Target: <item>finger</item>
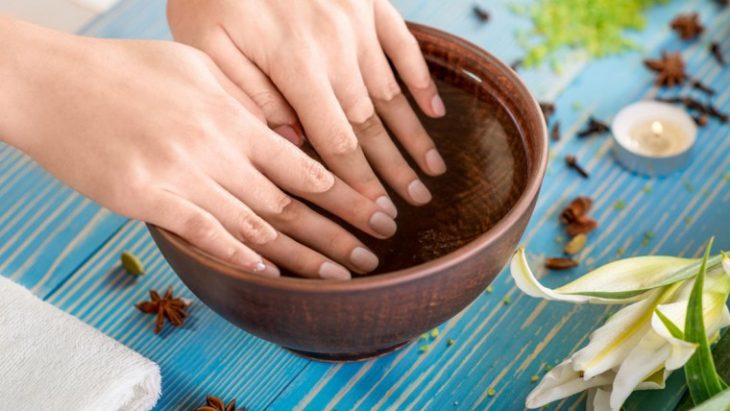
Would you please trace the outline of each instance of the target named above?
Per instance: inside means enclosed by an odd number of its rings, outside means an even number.
[[[372,201],[376,201],[380,204],[387,204],[382,210],[391,214],[395,208],[388,198],[383,187],[378,180],[366,160],[351,126],[331,87],[329,80],[323,72],[313,70],[309,64],[304,64],[298,76],[280,76],[280,78],[272,78],[297,112],[303,124],[309,140],[332,172]],[[318,104],[311,104],[314,100]]]
[[[335,223],[314,211],[299,201],[292,199],[252,166],[238,166],[242,169],[236,173],[237,178],[230,178],[230,167],[228,175],[222,174],[217,177],[220,184],[244,203],[249,205],[254,212],[268,222],[281,233],[285,233],[297,241],[313,249],[359,273],[370,272],[378,266],[378,258],[354,236]]]
[[[297,147],[289,142],[277,137],[267,128],[254,125],[246,130],[256,135],[251,141],[250,150],[248,154],[249,158],[258,170],[262,171],[270,180],[290,191],[288,187],[295,188],[298,193],[323,192],[329,190],[335,182],[335,176],[321,164],[310,157]]]
[[[236,238],[249,245],[266,243],[276,239],[277,233],[274,228],[255,213],[246,205],[214,181],[201,176],[190,188],[185,194],[194,203],[210,213]]]
[[[393,62],[400,76],[414,97],[420,108],[428,115],[432,117],[440,117],[445,115],[445,106],[429,73],[428,67],[415,38],[408,29],[404,21],[395,8],[386,0],[375,0],[375,17],[377,34],[384,51]]]
[[[233,237],[213,215],[184,198],[165,190],[160,190],[149,203],[146,209],[149,216],[146,221],[175,233],[202,251],[230,264],[258,274],[275,277],[280,275],[278,269],[273,264],[266,264],[262,257]]]
[[[305,141],[295,112],[279,92],[271,81],[255,64],[245,57],[225,31],[221,30],[210,36],[206,41],[203,47],[210,56],[235,86],[252,100],[262,111],[268,125],[278,133],[298,146]]]
[[[402,198],[414,205],[422,205],[428,203],[432,198],[431,194],[415,172],[403,157],[384,129],[379,119],[376,115],[366,124],[361,127],[355,127],[356,132],[365,153],[371,165],[376,169],[389,185],[395,189]]]
[[[338,264],[319,253],[301,244],[284,234],[280,233],[275,240],[269,243],[253,245],[252,247],[262,254],[277,264],[297,275],[308,278],[315,278],[339,280],[346,280],[351,278],[350,272],[344,267]]]
[[[446,166],[433,141],[424,128],[402,92],[382,51],[376,40],[367,42],[368,52],[363,55],[361,63],[365,82],[378,112],[404,147],[424,172],[430,175],[440,175],[446,171]],[[365,147],[363,138],[359,135],[361,143],[372,164],[374,156],[368,154],[368,150],[372,151],[372,147]],[[376,167],[379,173],[384,176],[391,186],[397,187],[390,181],[381,168]],[[389,157],[394,158],[393,153]]]

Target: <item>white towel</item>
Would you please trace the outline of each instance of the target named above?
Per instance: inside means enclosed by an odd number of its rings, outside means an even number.
[[[148,410],[153,407],[160,395],[160,371],[156,364],[74,317],[39,299],[24,288],[0,276],[0,410],[64,410],[75,411],[118,410],[129,411]]]

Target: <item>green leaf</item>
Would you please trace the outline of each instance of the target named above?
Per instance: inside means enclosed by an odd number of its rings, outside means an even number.
[[[668,318],[667,318],[658,308],[654,310],[658,317],[673,337],[684,340],[685,339],[684,334],[677,325],[676,325]]]
[[[713,411],[730,410],[730,389],[725,389],[716,395],[692,409],[691,411]]]
[[[715,367],[707,338],[704,324],[702,304],[702,297],[705,275],[710,251],[714,239],[710,238],[698,273],[689,298],[685,326],[685,341],[697,343],[698,347],[695,353],[685,365],[685,375],[691,396],[695,404],[700,404],[706,401],[723,390],[723,383],[717,373]]]

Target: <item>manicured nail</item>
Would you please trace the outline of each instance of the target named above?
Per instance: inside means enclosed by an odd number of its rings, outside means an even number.
[[[394,220],[383,212],[377,211],[370,217],[369,223],[370,227],[376,232],[382,236],[387,238],[391,236],[396,232],[397,226]]]
[[[397,217],[397,209],[392,201],[389,197],[384,195],[378,198],[375,202],[381,209],[393,218]]]
[[[411,181],[408,187],[408,192],[410,196],[413,201],[419,204],[425,204],[429,202],[432,198],[431,194],[424,184],[418,179]]]
[[[326,261],[320,266],[319,273],[320,277],[324,279],[345,280],[352,278],[349,271],[343,267],[339,265]]]
[[[303,143],[303,137],[296,132],[294,128],[288,125],[283,125],[273,129],[276,133],[298,146]]]
[[[446,165],[443,159],[436,149],[431,149],[426,153],[425,158],[426,164],[428,168],[432,173],[437,174],[443,174],[446,170]]]
[[[443,101],[438,94],[433,97],[431,104],[433,110],[436,115],[440,117],[446,114],[445,106],[444,105]]]
[[[358,246],[352,250],[350,255],[350,259],[353,265],[360,270],[364,272],[369,272],[373,270],[378,266],[379,262],[378,257],[370,251],[363,247]]]
[[[259,262],[254,265],[253,270],[255,272],[262,275],[272,277],[276,277],[280,276],[280,272],[278,268],[272,263]]]

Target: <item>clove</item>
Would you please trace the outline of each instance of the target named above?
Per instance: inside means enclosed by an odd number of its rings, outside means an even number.
[[[692,79],[690,82],[690,84],[693,88],[702,92],[710,96],[716,95],[716,91],[710,87],[701,82],[700,80]]]
[[[547,122],[554,113],[556,109],[555,104],[550,102],[540,102],[539,105],[542,111],[546,121]]]
[[[573,155],[567,155],[565,158],[565,162],[568,167],[573,169],[577,171],[581,176],[585,178],[589,178],[589,174],[588,173],[583,167],[579,165],[575,156]]]
[[[474,15],[482,22],[486,22],[490,19],[490,15],[489,12],[488,12],[478,5],[474,5],[473,10]]]
[[[585,128],[577,133],[578,138],[584,138],[590,136],[594,134],[602,134],[607,132],[610,130],[609,126],[605,123],[591,116]]]
[[[561,270],[576,267],[579,265],[578,261],[570,258],[560,257],[553,257],[551,258],[546,258],[545,263],[546,268],[556,270]]]
[[[726,65],[725,59],[723,54],[719,43],[717,42],[711,42],[709,48],[710,52],[714,57],[718,63],[722,66]]]
[[[551,139],[554,141],[559,141],[560,139],[560,122],[556,120],[552,127],[550,133]]]
[[[693,120],[698,126],[703,127],[708,123],[709,119],[708,115],[703,114],[698,116],[693,115],[692,118]]]

